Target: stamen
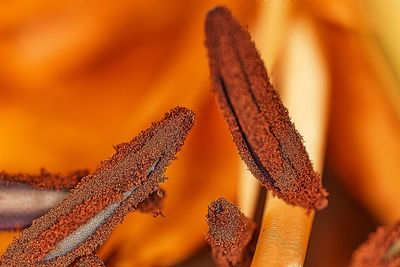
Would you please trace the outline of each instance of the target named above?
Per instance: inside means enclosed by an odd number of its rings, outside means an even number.
[[[30,225],[33,219],[35,219],[41,216],[51,208],[57,205],[69,192],[64,190],[60,191],[50,190],[48,189],[42,190],[20,183],[9,184],[3,181],[0,181],[0,230],[7,230],[14,229],[17,227],[24,227]]]
[[[1,257],[2,265],[24,265],[28,266],[38,264],[46,266],[61,265],[68,265],[81,256],[92,252],[108,238],[113,230],[129,212],[134,210],[154,193],[160,191],[159,184],[166,179],[163,174],[170,162],[176,158],[176,153],[180,150],[189,131],[194,123],[194,113],[186,108],[177,107],[173,109],[160,121],[152,124],[150,128],[141,133],[130,142],[116,146],[116,153],[109,159],[101,163],[95,172],[83,178],[79,184],[55,207],[38,219],[17,238],[12,243]],[[157,201],[161,199],[161,193],[158,194]],[[147,204],[145,209],[152,206]]]
[[[267,72],[256,48],[247,30],[240,25],[227,8],[220,6],[208,12],[205,23],[206,41],[212,82],[218,105],[231,133],[241,157],[255,177],[259,180],[264,187],[271,190],[280,198],[290,204],[299,205],[307,209],[321,210],[327,206],[327,191],[323,188],[319,175],[314,170],[300,135],[296,130],[277,92],[269,81]]]

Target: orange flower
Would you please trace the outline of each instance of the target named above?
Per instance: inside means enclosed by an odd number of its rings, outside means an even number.
[[[377,7],[375,1],[344,0],[336,1],[276,1],[256,2],[232,1],[124,1],[99,4],[97,0],[78,4],[65,1],[27,1],[2,3],[0,10],[0,145],[0,169],[12,172],[38,172],[40,167],[65,173],[78,168],[95,168],[98,161],[112,154],[112,145],[128,140],[175,105],[187,106],[197,113],[197,123],[178,159],[167,173],[169,179],[165,186],[167,194],[164,211],[166,218],[153,218],[147,214],[131,213],[99,251],[100,258],[115,266],[140,266],[171,265],[192,255],[204,242],[206,230],[205,216],[208,203],[221,196],[234,201],[238,196],[237,184],[242,166],[228,131],[210,93],[206,52],[204,45],[203,22],[206,11],[217,4],[226,4],[243,24],[248,24],[275,86],[279,89],[292,117],[306,140],[305,144],[317,169],[321,171],[326,147],[327,163],[350,193],[380,222],[389,223],[400,218],[399,200],[400,196],[400,125],[399,120],[400,100],[399,69],[398,37],[388,38],[393,33],[388,30],[400,6],[394,3]],[[303,211],[272,199],[266,206],[263,228],[267,231],[273,226],[277,232],[290,233],[276,238],[269,249],[278,256],[274,264],[295,263],[300,265],[304,260],[313,218],[303,216]],[[255,205],[248,193],[256,191],[241,187],[240,202],[251,211]],[[1,232],[0,237],[0,254],[17,233]],[[313,90],[317,98],[311,99],[305,95],[304,88]],[[287,244],[293,244],[294,253],[287,253]],[[266,263],[256,252],[255,262]],[[305,226],[291,232],[293,224]],[[293,220],[280,222],[284,214]],[[364,15],[373,8],[373,15]],[[303,104],[307,110],[297,110]],[[375,33],[380,43],[372,38]],[[316,116],[312,120],[307,114]]]
[[[117,266],[143,266],[172,264],[191,254],[204,243],[206,228],[204,216],[209,201],[221,195],[231,199],[235,198],[237,172],[239,160],[224,123],[217,110],[209,88],[207,59],[203,41],[203,16],[215,3],[203,2],[189,6],[183,1],[171,1],[163,3],[156,1],[126,1],[101,5],[94,1],[78,5],[67,2],[36,1],[23,3],[5,3],[1,11],[0,27],[2,32],[0,39],[0,58],[4,64],[0,67],[1,89],[0,122],[3,130],[0,134],[0,168],[10,172],[38,172],[42,166],[51,171],[65,172],[79,168],[95,168],[98,161],[112,154],[112,145],[129,140],[153,121],[161,117],[164,112],[177,105],[187,106],[198,114],[196,126],[178,160],[167,172],[169,179],[165,186],[167,194],[164,211],[166,218],[154,218],[150,215],[131,213],[99,252],[100,256]],[[255,12],[253,5],[244,7],[245,3],[236,3],[231,6],[245,19]],[[1,233],[1,253],[12,239],[13,234]]]

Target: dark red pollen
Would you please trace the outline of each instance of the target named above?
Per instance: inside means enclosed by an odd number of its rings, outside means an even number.
[[[82,179],[58,205],[36,220],[13,241],[1,258],[1,266],[67,266],[80,257],[90,254],[108,238],[113,230],[123,219],[126,214],[138,208],[138,205],[154,193],[159,199],[162,195],[158,184],[166,179],[164,172],[182,146],[187,135],[194,123],[195,117],[194,113],[186,108],[176,107],[166,114],[161,121],[153,123],[151,127],[141,133],[128,143],[124,143],[116,146],[116,153],[108,160],[101,162],[95,171]]]
[[[369,235],[368,240],[359,247],[354,253],[352,257],[351,267],[371,266],[382,267],[395,267],[400,266],[400,222],[395,223],[397,224],[382,227],[384,226],[378,228],[377,231]]]
[[[58,173],[51,173],[42,168],[37,175],[22,173],[14,174],[10,174],[4,171],[0,172],[0,181],[4,181],[8,184],[11,185],[16,183],[20,184],[24,184],[40,189],[68,190],[69,190],[75,187],[83,177],[89,175],[89,169],[76,170],[71,172],[66,175],[62,175]]]
[[[206,43],[208,53],[212,85],[217,98],[218,105],[232,135],[240,155],[256,178],[268,189],[272,190],[274,194],[288,203],[310,209],[320,210],[326,207],[328,202],[326,198],[328,194],[322,186],[320,176],[314,170],[300,135],[296,130],[277,92],[269,81],[267,72],[256,48],[247,30],[241,26],[226,7],[216,7],[208,13],[205,21]]]
[[[213,258],[217,265],[229,267],[236,266],[249,266],[253,254],[255,250],[256,237],[255,224],[253,221],[245,217],[240,211],[238,207],[223,198],[219,198],[211,203],[208,208],[207,221],[209,228],[207,235],[207,241],[211,246]]]
[[[100,259],[99,259],[97,255],[93,253],[94,254],[91,254],[85,255],[75,261],[74,264],[71,264],[75,267],[103,267],[105,266],[104,262]]]

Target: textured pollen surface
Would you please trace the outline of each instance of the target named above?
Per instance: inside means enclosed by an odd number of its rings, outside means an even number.
[[[137,208],[138,204],[147,199],[151,194],[160,190],[159,184],[166,179],[163,174],[182,146],[187,135],[194,123],[194,113],[186,108],[178,107],[173,109],[159,122],[153,123],[151,127],[134,138],[131,142],[121,144],[115,147],[116,153],[109,159],[100,163],[95,172],[85,177],[81,181],[64,199],[61,203],[33,222],[31,226],[23,231],[19,237],[13,241],[1,258],[1,266],[54,266],[66,266],[70,264],[77,258],[91,253],[107,239],[117,224],[122,222],[124,216],[129,212]],[[85,236],[84,240],[77,236]]]
[[[319,175],[314,171],[301,137],[290,120],[287,109],[283,105],[278,94],[270,83],[265,67],[249,34],[232,16],[229,10],[224,7],[217,7],[209,12],[206,18],[205,27],[211,77],[218,104],[222,114],[228,125],[240,155],[256,178],[268,189],[273,190],[274,194],[291,204],[303,206],[307,209],[321,210],[327,206],[327,192],[322,186]]]
[[[152,212],[154,216],[162,215],[162,212],[161,212],[163,204],[163,201],[165,197],[165,191],[162,189],[159,190],[150,194],[148,198],[142,202],[137,206],[137,209],[142,212]]]
[[[65,190],[69,190],[75,187],[83,177],[87,176],[89,173],[88,169],[78,170],[69,173],[65,176],[57,173],[56,174],[48,172],[44,169],[41,169],[39,174],[37,175],[18,173],[20,174],[11,174],[4,172],[5,171],[0,172],[0,181],[5,181],[8,185],[19,184],[24,184],[29,185],[35,188],[42,189],[54,189],[58,190],[61,189]]]
[[[86,255],[82,256],[78,261],[77,259],[76,263],[72,266],[77,267],[101,267],[105,266],[104,262],[97,257],[97,255],[93,254],[88,254],[90,255]]]
[[[253,254],[255,249],[256,236],[255,233],[255,223],[251,220],[245,217],[240,211],[238,207],[223,198],[219,198],[211,203],[208,208],[207,221],[209,228],[207,235],[207,241],[211,246],[213,258],[217,265],[223,267],[228,267],[249,266]]]
[[[400,237],[400,221],[396,224],[391,226],[379,227],[375,233],[370,234],[367,241],[358,248],[354,253],[352,259],[351,267],[371,266],[382,267],[395,267],[400,266],[400,249],[399,245]]]

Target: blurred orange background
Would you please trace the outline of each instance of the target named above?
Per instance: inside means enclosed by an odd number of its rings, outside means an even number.
[[[348,0],[332,1],[286,1],[282,0],[260,1],[182,1],[94,1],[76,2],[39,0],[0,3],[0,171],[37,173],[41,167],[54,172],[65,172],[79,168],[95,168],[98,163],[113,154],[112,146],[129,140],[171,108],[178,105],[186,106],[198,113],[196,126],[192,131],[182,151],[167,173],[165,210],[166,218],[153,218],[147,214],[131,213],[98,252],[109,266],[163,266],[176,264],[197,254],[204,245],[207,228],[205,217],[207,206],[213,199],[223,196],[231,200],[236,200],[240,160],[225,123],[219,113],[210,90],[203,27],[204,16],[209,9],[218,4],[227,5],[241,23],[247,25],[277,88],[295,78],[287,73],[282,65],[287,56],[288,42],[295,27],[305,27],[311,31],[322,60],[329,90],[329,108],[325,181],[331,194],[330,207],[317,216],[306,265],[314,266],[341,266],[347,263],[351,252],[378,223],[391,223],[400,219],[400,125],[399,121],[400,101],[400,20],[397,15],[400,10],[400,2]],[[2,252],[15,234],[2,233]],[[336,228],[340,222],[346,231]],[[309,69],[310,76],[317,70]]]

